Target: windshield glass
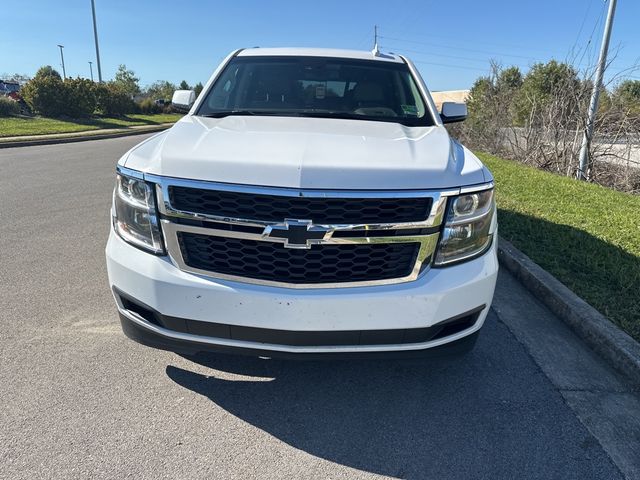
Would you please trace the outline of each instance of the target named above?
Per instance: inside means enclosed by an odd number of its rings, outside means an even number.
[[[434,125],[407,64],[378,61],[317,57],[249,56],[233,58],[211,88],[196,115],[219,117],[233,114],[299,116],[358,119],[395,122],[411,126]]]

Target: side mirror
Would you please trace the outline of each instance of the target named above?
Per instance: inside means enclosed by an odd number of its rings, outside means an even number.
[[[441,107],[441,111],[440,116],[443,123],[453,123],[463,121],[467,118],[468,114],[467,107],[465,103],[448,102],[443,102]]]
[[[172,105],[176,110],[183,111],[188,111],[192,107],[194,103],[196,98],[196,93],[192,90],[176,90],[173,95],[172,100]]]

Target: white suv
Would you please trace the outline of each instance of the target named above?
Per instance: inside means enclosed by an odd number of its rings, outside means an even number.
[[[451,138],[442,124],[466,118],[465,105],[444,103],[440,114],[414,65],[404,57],[370,52],[315,49],[253,49],[233,51],[219,66],[196,101],[192,91],[177,91],[173,103],[190,111],[171,128],[142,142],[119,159],[112,211],[112,227],[106,251],[109,278],[125,334],[143,344],[185,353],[213,350],[263,355],[415,353],[465,351],[472,347],[491,305],[498,269],[496,253],[497,229],[492,175],[472,153]]]

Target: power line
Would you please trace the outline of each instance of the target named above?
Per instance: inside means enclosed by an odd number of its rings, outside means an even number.
[[[449,49],[456,50],[467,51],[477,53],[481,53],[490,55],[507,57],[520,58],[531,60],[535,60],[535,58],[530,56],[516,55],[512,54],[500,53],[483,50],[471,49],[463,47],[459,47],[447,45],[438,44],[429,42],[423,42],[411,40],[402,39],[394,37],[379,35],[379,38],[384,39],[408,43],[412,43],[424,45],[433,47]]]
[[[405,52],[417,53],[422,55],[433,56],[463,60],[486,63],[488,59],[483,59],[467,57],[445,54],[429,52],[420,50],[408,49],[400,47],[384,45],[384,49],[389,51],[400,52],[404,53]]]
[[[507,43],[489,42],[473,39],[473,41],[467,41],[456,39],[453,41],[458,44],[469,44],[473,46],[482,45],[512,49],[516,49],[521,50],[525,49],[530,50],[532,45],[522,45]],[[448,42],[452,41],[451,37],[449,36],[426,34],[422,34],[419,40],[403,37],[401,41],[412,43],[426,43],[424,39],[430,38],[444,40]],[[536,49],[536,53],[542,53],[549,54],[553,51],[545,49]],[[394,37],[395,39],[399,39],[399,37]],[[386,37],[390,39],[392,37]]]
[[[593,0],[590,0],[588,5],[584,16],[579,29],[578,33],[574,42],[574,47],[572,48],[575,48],[579,41],[579,39],[584,27],[589,13],[593,3]]]
[[[485,69],[477,67],[473,67],[462,65],[448,64],[432,62],[417,60],[413,60],[414,63],[419,64],[424,64],[438,66],[451,68],[455,68],[467,70],[473,70],[477,71],[490,72],[490,69]]]
[[[582,54],[580,56],[579,60],[577,60],[578,65],[582,64],[587,54],[592,43],[593,38],[601,23],[603,21],[606,10],[606,0],[603,4],[600,14],[596,21],[592,30],[589,36],[589,38],[586,44],[582,50]]]

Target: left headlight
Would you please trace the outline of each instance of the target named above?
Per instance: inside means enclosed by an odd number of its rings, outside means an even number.
[[[434,266],[443,266],[472,259],[484,254],[491,245],[492,239],[491,225],[495,211],[495,205],[493,189],[463,194],[451,199],[448,206],[445,226],[439,244],[434,262]]]
[[[156,206],[153,186],[143,180],[129,177],[121,174],[117,174],[113,198],[113,206],[112,210],[114,230],[126,242],[155,254],[165,254]]]

